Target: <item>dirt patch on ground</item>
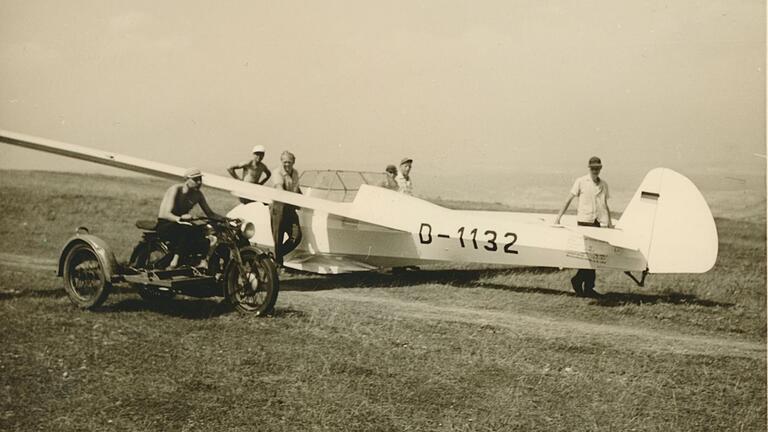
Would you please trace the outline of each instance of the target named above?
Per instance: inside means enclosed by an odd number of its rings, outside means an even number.
[[[23,268],[37,270],[56,271],[58,263],[53,259],[47,259],[15,254],[5,253],[0,253],[0,266]]]
[[[616,325],[592,323],[540,315],[531,315],[516,313],[457,307],[440,306],[422,302],[408,302],[398,299],[351,292],[342,290],[311,292],[290,292],[291,300],[300,300],[304,297],[311,301],[321,298],[329,300],[373,304],[380,308],[385,308],[390,313],[411,318],[465,323],[481,326],[494,326],[523,335],[528,334],[542,336],[546,338],[566,338],[573,341],[576,337],[612,346],[618,346],[622,349],[669,353],[728,357],[765,358],[766,348],[763,343],[686,334],[677,332],[653,330]]]

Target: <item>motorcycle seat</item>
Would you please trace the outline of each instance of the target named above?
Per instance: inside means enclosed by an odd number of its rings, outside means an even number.
[[[136,221],[135,226],[140,229],[146,231],[156,231],[157,227],[157,220],[140,220]]]

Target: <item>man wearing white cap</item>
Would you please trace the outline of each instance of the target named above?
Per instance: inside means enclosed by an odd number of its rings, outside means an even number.
[[[613,227],[610,211],[608,206],[609,190],[607,182],[599,176],[603,165],[599,157],[594,156],[588,161],[589,174],[578,178],[573,185],[568,198],[555,220],[555,224],[560,224],[561,218],[574,198],[578,198],[577,222],[578,226],[604,227]],[[595,269],[579,269],[576,274],[571,280],[572,287],[578,296],[596,297],[601,295],[594,291],[596,275]]]
[[[188,257],[190,253],[204,250],[209,247],[209,243],[205,236],[201,227],[192,226],[189,222],[192,218],[189,213],[195,205],[199,205],[208,218],[224,218],[212,210],[208,204],[201,190],[203,182],[202,172],[196,168],[189,168],[184,174],[185,182],[181,184],[176,184],[168,188],[161,203],[158,215],[157,231],[161,239],[170,241],[173,258],[168,268],[175,268],[179,263],[180,259]],[[203,267],[208,264],[204,262],[200,263]]]
[[[410,173],[413,161],[411,158],[403,158],[400,164],[400,168],[395,180],[397,183],[399,192],[404,193],[408,195],[412,195],[412,184],[410,176]]]
[[[253,158],[239,164],[230,166],[227,170],[230,175],[234,178],[251,183],[262,185],[270,179],[272,173],[262,161],[265,155],[265,148],[261,145],[255,145],[252,150]],[[241,203],[247,204],[253,201],[244,198],[240,198]],[[237,169],[242,169],[241,176],[236,173]]]
[[[300,244],[302,237],[297,211],[297,207],[274,200],[270,208],[273,237],[275,248],[275,256],[276,262],[281,266],[283,262],[283,257],[294,249]],[[301,194],[298,171],[294,168],[295,156],[290,151],[284,151],[281,155],[281,166],[275,169],[274,188],[282,190]],[[285,234],[289,234],[287,241],[283,242]]]

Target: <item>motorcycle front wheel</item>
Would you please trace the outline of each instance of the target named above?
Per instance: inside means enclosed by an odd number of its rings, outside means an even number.
[[[276,265],[273,259],[257,250],[245,248],[240,251],[243,272],[235,262],[231,262],[227,270],[226,279],[226,295],[229,302],[240,312],[261,316],[272,312],[278,296],[279,288],[279,280]]]

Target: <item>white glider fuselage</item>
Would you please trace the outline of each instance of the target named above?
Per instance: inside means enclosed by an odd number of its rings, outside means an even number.
[[[562,225],[552,225],[554,215],[539,215],[523,213],[453,210],[437,206],[417,198],[370,186],[363,186],[357,196],[367,201],[366,213],[385,215],[387,226],[340,216],[320,210],[302,209],[298,213],[304,238],[298,248],[286,258],[286,265],[293,268],[320,273],[339,273],[396,267],[415,266],[439,263],[461,263],[578,268],[610,268],[635,271],[646,270],[647,262],[639,250],[613,246],[604,241],[592,239]],[[228,215],[253,221],[259,231],[252,241],[263,246],[273,247],[267,206],[257,202],[236,207]],[[353,203],[338,203],[351,209],[359,204],[357,197]],[[570,223],[572,218],[564,217],[564,223]],[[600,228],[579,228],[583,230],[596,230]]]

